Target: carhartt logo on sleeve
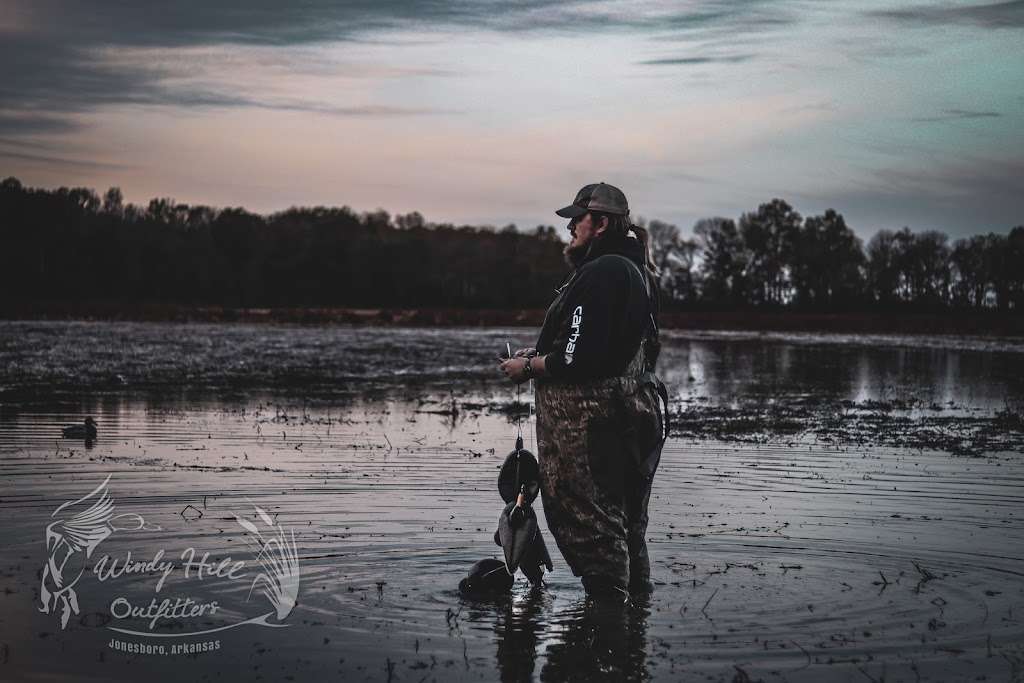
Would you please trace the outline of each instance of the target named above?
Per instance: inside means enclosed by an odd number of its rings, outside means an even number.
[[[573,357],[576,347],[576,343],[580,335],[582,320],[583,308],[580,304],[573,312],[573,314],[570,328],[571,332],[565,350],[564,358],[566,365],[570,365],[573,361]]]

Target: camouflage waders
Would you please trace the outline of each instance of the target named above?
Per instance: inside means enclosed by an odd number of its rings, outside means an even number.
[[[651,418],[651,411],[658,411],[657,398],[643,389],[644,342],[622,376],[575,383],[539,380],[536,384],[537,436],[543,505],[549,529],[574,575],[583,577],[585,586],[610,584],[620,588],[641,588],[649,581],[650,567],[645,538],[648,521],[648,505],[657,458],[644,472],[634,455],[637,431],[649,431],[647,422],[661,424],[661,417]]]

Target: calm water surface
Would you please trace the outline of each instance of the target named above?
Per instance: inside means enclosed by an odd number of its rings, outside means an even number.
[[[559,556],[545,590],[533,593],[521,576],[509,599],[480,602],[461,599],[454,587],[474,561],[500,553],[491,539],[501,505],[495,486],[497,468],[514,442],[518,414],[532,449],[532,420],[515,409],[516,393],[494,377],[492,358],[506,343],[529,345],[530,330],[430,330],[143,324],[0,323],[0,516],[6,552],[0,562],[0,678],[7,680],[583,680],[608,679],[817,681],[1016,680],[1024,674],[1024,466],[1014,450],[994,450],[969,458],[937,450],[820,439],[814,430],[747,441],[690,437],[670,439],[654,484],[649,535],[657,589],[651,599],[627,605],[590,605]],[[680,416],[710,407],[877,402],[913,428],[936,415],[975,423],[1022,406],[1024,344],[1011,340],[674,333],[667,338],[661,366]],[[60,615],[39,612],[48,560],[47,525],[69,537],[75,504],[107,479],[116,514],[138,515],[145,529],[126,516],[87,558],[83,549],[65,562],[80,608],[61,629]],[[261,569],[242,519],[269,539],[280,528],[295,545],[300,576],[297,605],[272,627],[239,623],[275,610],[256,578]],[[186,618],[111,617],[111,603],[139,605],[182,599],[218,604],[217,613]],[[158,567],[101,579],[94,570],[101,557],[122,558],[176,561],[160,589]],[[95,443],[62,438],[60,428],[94,415],[101,433]],[[166,643],[168,654],[128,654],[109,647],[114,638],[131,643]],[[204,576],[180,567],[188,548],[213,560]],[[170,655],[170,643],[216,642],[217,650]],[[245,564],[234,576],[218,575],[212,567],[228,557]],[[176,637],[127,636],[111,628]]]

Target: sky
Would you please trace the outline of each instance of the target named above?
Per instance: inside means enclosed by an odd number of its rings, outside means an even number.
[[[880,229],[941,230],[956,238],[1024,224],[1024,0],[1001,2],[739,0],[655,2],[332,0],[4,0],[0,6],[0,176],[15,176],[29,186],[121,187],[127,201],[144,204],[153,197],[268,213],[293,206],[346,205],[358,211],[421,212],[429,222],[503,226],[564,225],[554,214],[586,183],[604,181],[621,187],[628,196],[633,216],[676,223],[686,235],[700,217],[735,217],[779,196],[808,216],[834,207],[865,240]]]

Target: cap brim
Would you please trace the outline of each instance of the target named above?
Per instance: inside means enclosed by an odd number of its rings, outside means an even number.
[[[570,205],[556,211],[556,215],[566,218],[576,218],[588,213],[588,209],[575,205]]]

